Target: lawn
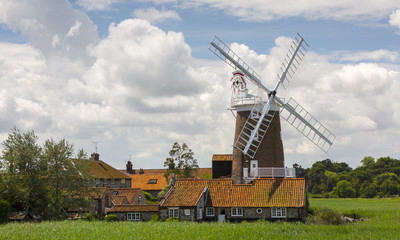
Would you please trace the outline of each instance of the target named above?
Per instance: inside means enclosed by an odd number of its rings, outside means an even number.
[[[357,214],[366,220],[339,226],[319,225],[310,225],[302,223],[275,222],[229,223],[211,223],[177,222],[168,223],[164,222],[110,222],[99,221],[95,222],[77,221],[46,222],[38,223],[11,223],[0,226],[0,239],[400,239],[400,198],[395,199],[310,199],[311,206],[322,208],[327,207],[338,210],[348,215]]]

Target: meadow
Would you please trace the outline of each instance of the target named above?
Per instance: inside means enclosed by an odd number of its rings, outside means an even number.
[[[310,199],[311,207],[336,209],[349,216],[358,215],[365,220],[343,225],[314,225],[297,222],[260,222],[226,223],[166,222],[107,222],[103,221],[89,222],[81,220],[77,221],[44,222],[40,223],[9,223],[0,226],[0,239],[277,239],[400,239],[400,197],[391,199]]]

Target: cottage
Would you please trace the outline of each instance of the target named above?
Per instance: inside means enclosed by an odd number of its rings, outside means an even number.
[[[92,175],[95,179],[95,187],[120,188],[131,188],[131,178],[118,170],[107,164],[99,159],[99,154],[95,153],[96,154],[92,154],[92,157],[90,161],[90,171]]]
[[[265,219],[272,220],[280,219],[291,220],[300,220],[306,216],[306,189],[305,180],[301,178],[269,178],[267,179],[255,179],[253,183],[249,184],[234,184],[231,179],[215,179],[209,180],[187,179],[178,179],[175,184],[160,203],[159,215],[161,219],[176,217],[181,220],[212,221],[235,221]]]
[[[106,212],[109,214],[113,214],[118,216],[121,220],[136,221],[147,221],[151,219],[153,215],[158,215],[158,205],[117,205],[119,206],[114,206]]]

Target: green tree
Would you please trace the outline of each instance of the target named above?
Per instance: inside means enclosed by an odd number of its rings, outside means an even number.
[[[4,174],[4,179],[2,191],[2,197],[10,203],[10,207],[16,210],[30,210],[43,209],[47,204],[46,197],[47,193],[45,187],[45,177],[46,163],[41,160],[41,147],[37,144],[38,138],[33,131],[23,133],[15,127],[14,127],[8,137],[3,143],[2,158],[1,156],[2,166],[5,169]]]
[[[164,167],[168,167],[168,171],[166,172],[167,176],[171,173],[174,173],[184,178],[190,178],[193,170],[199,168],[197,161],[194,157],[193,151],[184,143],[181,146],[179,143],[175,142],[172,147],[172,148],[169,152],[170,157],[167,157],[164,163]]]
[[[82,150],[79,151],[77,159],[73,159],[73,154],[74,152],[73,145],[63,139],[56,143],[53,139],[48,139],[44,144],[42,157],[43,161],[47,163],[48,167],[47,170],[46,185],[49,190],[47,197],[48,199],[48,208],[50,216],[57,218],[63,217],[63,209],[74,208],[80,207],[85,208],[88,204],[88,199],[90,195],[91,189],[88,188],[91,179],[89,171],[89,162],[87,159],[87,154]]]
[[[10,207],[8,202],[2,199],[0,199],[0,224],[3,223],[7,222],[8,220],[9,209]]]
[[[350,198],[355,197],[355,190],[352,188],[351,183],[345,180],[342,180],[337,183],[336,188],[335,186],[330,194],[333,197],[346,198]]]

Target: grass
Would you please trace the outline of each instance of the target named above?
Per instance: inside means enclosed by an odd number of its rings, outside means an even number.
[[[76,221],[47,222],[37,223],[11,223],[0,226],[0,239],[400,239],[400,198],[395,199],[310,199],[311,206],[322,208],[326,207],[336,209],[349,215],[356,213],[364,217],[366,221],[337,226],[323,225],[310,225],[298,222],[294,223],[283,222],[221,223],[171,222],[110,222],[100,221],[96,222]]]

